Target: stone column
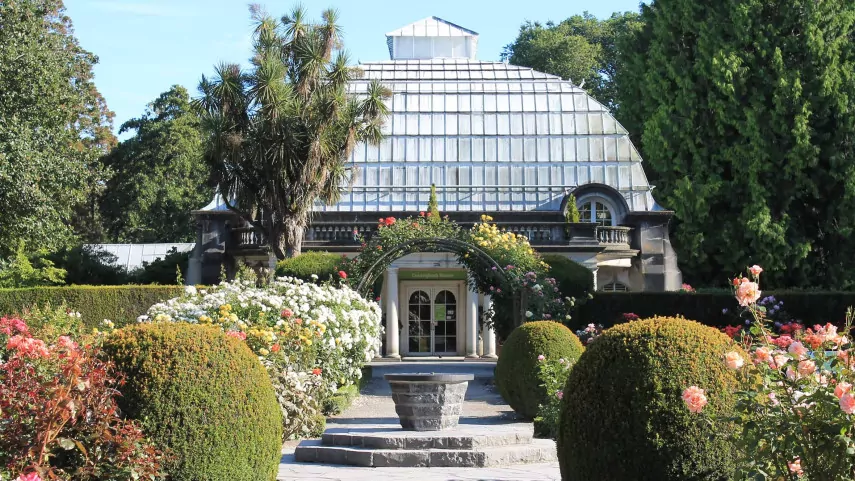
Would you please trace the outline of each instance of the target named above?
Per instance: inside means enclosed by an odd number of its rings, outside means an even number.
[[[496,342],[495,333],[492,328],[485,324],[482,329],[482,333],[483,353],[482,358],[494,359],[498,357],[496,354]],[[483,310],[485,313],[489,311],[492,306],[492,301],[491,296],[485,295],[483,299]]]
[[[189,261],[185,283],[187,285],[195,285],[202,284],[203,236],[202,230],[204,226],[203,222],[197,220],[196,225],[197,231],[196,242]]]
[[[468,289],[467,294],[467,301],[465,335],[465,341],[466,358],[478,358],[477,350],[478,332],[478,293]]]
[[[399,347],[400,349],[399,336],[400,328],[398,318],[399,307],[398,290],[398,268],[393,268],[389,267],[387,271],[386,306],[386,357],[400,359]]]

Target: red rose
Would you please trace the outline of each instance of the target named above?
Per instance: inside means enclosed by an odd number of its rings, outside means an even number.
[[[421,217],[425,217],[425,213],[426,212],[422,211],[420,213],[419,211],[419,216]]]
[[[312,374],[317,376],[321,375],[322,370],[319,368],[315,368],[312,370]]]
[[[271,352],[276,353],[280,351],[281,347],[279,344],[275,344],[271,346]]]
[[[344,271],[339,271],[338,274],[341,279],[347,279],[347,273]]]

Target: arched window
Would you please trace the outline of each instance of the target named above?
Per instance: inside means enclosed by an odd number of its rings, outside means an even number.
[[[589,222],[596,223],[601,226],[612,226],[616,224],[615,217],[613,210],[608,202],[599,197],[588,197],[578,200],[577,203],[581,222]]]
[[[607,284],[603,286],[601,290],[604,292],[628,292],[629,288],[624,284],[616,281]]]

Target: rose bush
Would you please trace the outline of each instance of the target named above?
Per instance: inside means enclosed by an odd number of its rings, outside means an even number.
[[[152,306],[141,322],[185,322],[218,326],[231,336],[244,340],[260,358],[270,374],[284,415],[286,437],[297,437],[319,432],[323,425],[322,407],[324,398],[342,387],[352,384],[362,376],[362,366],[379,352],[382,330],[379,305],[363,298],[346,286],[337,287],[329,283],[320,285],[291,278],[278,278],[261,288],[251,281],[228,282],[203,290],[188,287],[183,296]]]
[[[558,435],[561,406],[565,388],[570,371],[576,360],[572,358],[550,358],[540,355],[538,359],[539,378],[543,381],[541,385],[546,391],[546,400],[539,406],[538,415],[534,418],[536,435],[556,439]]]
[[[760,277],[763,268],[752,266],[748,276],[740,276],[732,280],[734,294],[746,314],[754,320],[748,329],[732,333],[750,353],[747,357],[735,352],[727,352],[721,361],[731,370],[740,371],[754,381],[735,393],[738,399],[733,417],[718,416],[719,420],[734,421],[743,428],[733,439],[740,449],[739,467],[741,479],[821,480],[825,481],[850,480],[855,476],[855,397],[850,391],[855,380],[854,361],[850,335],[852,312],[848,311],[843,329],[829,323],[808,328],[794,323],[782,324],[769,318],[781,309],[774,301],[761,302]],[[709,417],[716,426],[717,417],[706,412],[705,386],[688,386],[682,395],[688,411]]]
[[[0,321],[0,452],[0,480],[17,476],[22,480],[93,480],[124,481],[129,479],[150,480],[161,479],[162,453],[147,441],[139,425],[120,417],[116,401],[123,379],[114,372],[113,365],[100,359],[98,347],[92,344],[81,345],[63,334],[48,342],[34,336],[26,322],[21,319],[2,317]],[[57,319],[65,312],[42,309],[37,314]],[[78,316],[67,312],[65,325],[74,325]]]

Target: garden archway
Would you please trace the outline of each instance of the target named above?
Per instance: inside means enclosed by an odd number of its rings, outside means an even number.
[[[445,252],[455,254],[459,262],[467,268],[470,285],[480,292],[485,293],[484,286],[497,284],[505,288],[513,297],[515,324],[520,325],[524,316],[523,310],[525,294],[524,290],[515,290],[505,270],[487,253],[471,243],[456,238],[443,238],[424,237],[407,240],[387,250],[360,274],[361,278],[356,290],[363,296],[367,295],[375,282],[395,260],[410,254],[422,252]]]

